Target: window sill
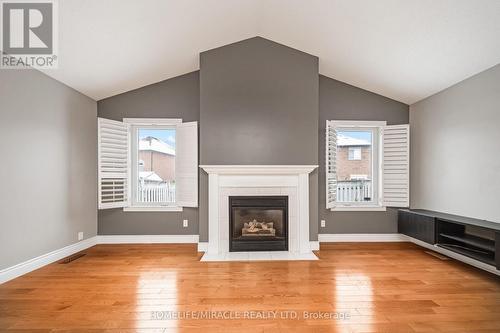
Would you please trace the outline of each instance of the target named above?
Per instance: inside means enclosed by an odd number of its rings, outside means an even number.
[[[330,209],[332,212],[337,211],[386,211],[386,207],[384,206],[338,206]]]
[[[125,212],[181,212],[183,211],[183,207],[171,206],[173,207],[124,207],[123,210]]]

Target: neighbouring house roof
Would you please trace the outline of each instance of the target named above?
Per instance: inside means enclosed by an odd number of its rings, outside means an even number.
[[[368,141],[360,139],[353,138],[342,134],[338,134],[337,139],[337,145],[340,146],[368,146],[372,144]]]
[[[153,171],[140,171],[139,174],[139,179],[143,179],[146,181],[157,182],[161,182],[164,180]]]
[[[175,156],[175,149],[163,141],[158,139],[154,137],[148,136],[149,137],[142,138],[139,142],[139,150],[142,151],[153,151],[161,153],[170,155]]]

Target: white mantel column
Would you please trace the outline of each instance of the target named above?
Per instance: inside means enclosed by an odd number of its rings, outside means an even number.
[[[298,230],[297,234],[299,243],[299,253],[303,254],[311,252],[309,237],[310,216],[309,213],[309,173],[300,173],[298,181],[298,199],[299,203],[298,208],[298,213],[299,223],[297,224]]]
[[[220,233],[218,220],[219,218],[219,175],[214,173],[210,173],[209,176],[208,208],[208,228],[209,238],[207,254],[217,254],[223,252],[220,248]]]

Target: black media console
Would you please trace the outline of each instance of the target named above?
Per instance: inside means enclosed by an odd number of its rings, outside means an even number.
[[[497,223],[427,210],[415,209],[400,209],[398,213],[398,232],[428,244],[436,246],[473,259],[496,268],[496,270],[500,270],[500,223]]]

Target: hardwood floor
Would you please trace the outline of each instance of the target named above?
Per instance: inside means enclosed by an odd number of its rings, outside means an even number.
[[[322,260],[311,262],[236,262],[210,263],[200,262],[194,245],[99,245],[87,250],[86,255],[68,264],[52,264],[0,286],[0,332],[193,332],[201,330],[207,332],[500,332],[500,278],[452,260],[442,260],[427,254],[425,250],[409,243],[323,244],[318,254]],[[304,310],[312,316],[331,315],[336,319],[304,318]],[[272,315],[275,310],[277,319],[259,318]],[[297,318],[281,318],[286,315]]]

